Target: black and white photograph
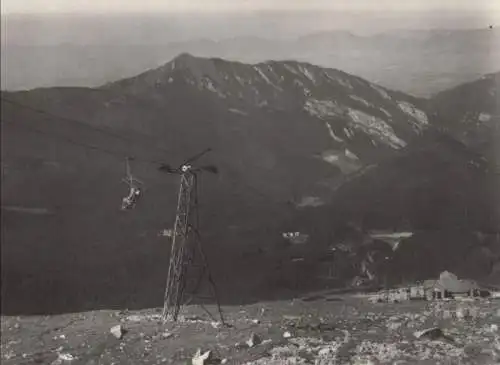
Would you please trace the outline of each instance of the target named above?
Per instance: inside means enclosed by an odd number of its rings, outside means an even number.
[[[1,0],[1,296],[1,364],[94,365],[176,364],[181,365],[500,365],[500,0]]]

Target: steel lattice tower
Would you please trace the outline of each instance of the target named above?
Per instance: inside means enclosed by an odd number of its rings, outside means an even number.
[[[184,164],[180,169],[174,170],[165,169],[170,172],[180,173],[180,186],[178,195],[177,212],[174,224],[170,259],[164,298],[163,320],[177,321],[181,307],[185,304],[186,295],[190,295],[189,301],[195,297],[204,277],[207,276],[211,291],[211,298],[216,300],[221,322],[224,322],[216,289],[201,242],[198,228],[199,224],[198,203],[198,177],[197,172],[204,170],[212,171],[213,167],[206,167],[194,170],[189,164]],[[192,278],[196,267],[201,267],[201,271],[196,278]],[[188,288],[189,279],[194,279],[195,285]],[[203,309],[213,318],[206,308],[202,304]]]
[[[164,301],[163,318],[167,320],[172,320],[176,321],[182,304],[186,282],[186,275],[187,267],[190,263],[190,248],[189,242],[192,235],[192,230],[190,225],[193,220],[191,218],[192,212],[197,208],[193,206],[195,192],[194,187],[196,178],[195,174],[188,172],[181,175],[180,187],[178,197],[177,212],[173,232],[171,252]]]

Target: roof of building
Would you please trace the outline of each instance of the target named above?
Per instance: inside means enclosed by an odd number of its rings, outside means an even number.
[[[471,280],[461,280],[455,275],[446,271],[441,274],[439,280],[428,280],[424,281],[424,288],[428,289],[433,288],[440,290],[446,290],[453,293],[464,293],[479,287],[475,281]]]

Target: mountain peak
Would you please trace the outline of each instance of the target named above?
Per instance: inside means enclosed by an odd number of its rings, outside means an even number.
[[[206,59],[192,55],[192,54],[185,52],[183,52],[166,64],[174,65],[173,66],[173,68],[187,68],[191,67],[195,63],[197,63]]]
[[[335,69],[324,68],[304,62],[290,61],[271,61],[249,64],[217,58],[198,57],[188,53],[182,53],[163,66],[127,80],[112,85],[117,92],[158,100],[164,105],[170,98],[188,95],[217,107],[232,116],[243,118],[266,114],[270,111],[298,114],[302,120],[312,119],[319,121],[319,125],[335,149],[342,152],[329,153],[323,157],[331,163],[348,158],[349,166],[358,167],[357,159],[372,155],[371,150],[399,149],[428,126],[428,119],[418,100],[406,95],[388,90],[360,78]],[[346,170],[346,163],[342,162],[341,169]],[[365,140],[371,141],[366,146]]]

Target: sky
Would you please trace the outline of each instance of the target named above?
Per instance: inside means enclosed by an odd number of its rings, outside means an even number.
[[[2,14],[23,13],[119,13],[142,12],[167,12],[171,13],[188,12],[243,12],[263,10],[322,10],[355,11],[429,11],[436,10],[454,12],[461,12],[476,11],[488,13],[500,13],[500,0],[346,0],[342,1],[324,0],[1,0],[1,6]]]

